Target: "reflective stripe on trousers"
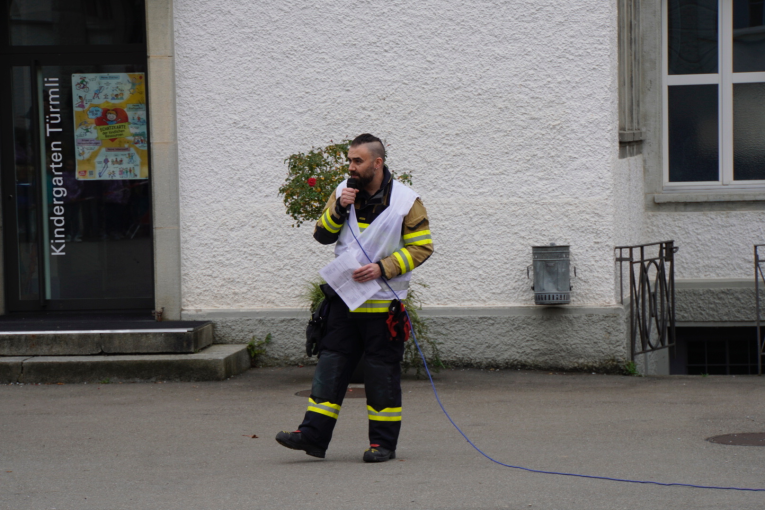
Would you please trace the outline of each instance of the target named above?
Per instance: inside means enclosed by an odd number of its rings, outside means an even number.
[[[309,398],[309,403],[307,411],[325,415],[335,419],[337,419],[341,408],[341,405],[333,404],[329,402],[317,403],[311,398]]]
[[[376,421],[402,421],[402,407],[390,408],[385,408],[378,412],[372,406],[367,406],[368,412],[368,416],[369,420]]]

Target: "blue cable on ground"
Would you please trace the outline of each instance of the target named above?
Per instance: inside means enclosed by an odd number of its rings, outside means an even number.
[[[413,328],[411,328],[412,337],[423,363],[436,399],[441,409],[449,421],[471,447],[487,459],[501,466],[533,473],[563,476],[619,482],[662,486],[669,487],[684,487],[701,489],[724,490],[756,492],[765,492],[765,488],[749,488],[718,486],[709,486],[681,483],[672,483],[615,478],[611,477],[533,469],[504,463],[493,458],[477,447],[457,425],[446,410],[440,399],[423,352],[418,344]],[[351,228],[348,228],[369,262],[374,263],[369,256]],[[397,295],[383,276],[382,280],[394,295],[400,301]],[[405,312],[411,324],[411,320],[405,308]]]

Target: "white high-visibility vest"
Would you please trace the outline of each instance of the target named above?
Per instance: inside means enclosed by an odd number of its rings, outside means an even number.
[[[397,181],[393,180],[389,206],[379,216],[375,218],[363,232],[360,231],[354,207],[350,208],[350,215],[342,227],[335,248],[336,257],[351,249],[362,266],[371,262],[360,248],[349,229],[352,229],[373,264],[391,255],[404,246],[402,234],[403,219],[409,212],[418,196],[414,191]],[[388,280],[388,283],[401,300],[407,296],[411,275],[410,271]],[[370,300],[391,300],[397,298],[384,283],[380,281],[380,290]],[[336,197],[339,199],[343,189],[347,187],[347,181],[343,181],[336,190]]]

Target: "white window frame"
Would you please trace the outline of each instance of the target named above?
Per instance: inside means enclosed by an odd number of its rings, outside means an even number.
[[[733,0],[718,0],[718,74],[670,75],[668,71],[669,64],[668,53],[668,0],[662,0],[662,68],[663,82],[662,86],[663,136],[663,182],[664,190],[681,192],[696,191],[740,191],[765,190],[765,180],[733,181],[733,85],[741,83],[758,83],[765,82],[765,72],[733,73]],[[718,144],[719,150],[718,171],[719,181],[691,182],[669,182],[669,171],[668,88],[674,85],[704,85],[707,84],[718,84]]]

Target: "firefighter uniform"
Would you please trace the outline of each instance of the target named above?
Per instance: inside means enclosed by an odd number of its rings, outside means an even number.
[[[304,438],[323,451],[328,447],[352,373],[363,354],[370,444],[395,452],[401,424],[402,410],[400,379],[400,364],[404,351],[404,342],[390,339],[386,322],[393,294],[384,284],[385,288],[352,312],[337,295],[331,299],[326,333],[319,346],[319,359],[305,416],[298,430]],[[314,238],[322,244],[336,244],[336,255],[357,248],[356,241],[348,229],[352,228],[369,255],[380,267],[381,273],[402,300],[406,297],[411,271],[425,261],[434,251],[426,211],[418,196],[410,189],[392,178],[385,166],[382,186],[372,197],[364,190],[359,191],[353,211],[349,216],[337,201],[345,182],[330,198],[315,228]]]

